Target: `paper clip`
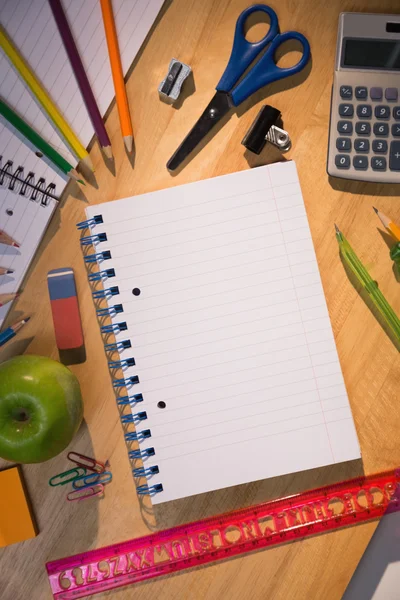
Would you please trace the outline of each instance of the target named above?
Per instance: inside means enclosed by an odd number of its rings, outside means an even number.
[[[106,470],[106,465],[97,461],[97,460],[75,452],[69,452],[67,456],[68,459],[76,464],[80,467],[82,467],[94,472],[98,473],[102,473]]]
[[[86,472],[86,468],[81,466],[74,468],[58,474],[52,477],[49,481],[49,485],[53,487],[60,485],[64,485],[71,482],[80,477],[85,476]]]
[[[101,484],[106,484],[112,480],[112,473],[106,471],[102,473],[92,473],[78,477],[72,482],[73,488],[77,490],[86,488],[98,483]]]
[[[73,490],[67,494],[67,501],[78,501],[86,499],[93,496],[102,495],[104,492],[104,486],[100,483],[101,484],[96,484],[92,486],[83,488],[78,490]]]

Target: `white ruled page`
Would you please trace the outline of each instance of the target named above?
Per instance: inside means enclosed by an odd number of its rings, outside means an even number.
[[[136,365],[125,369],[124,376],[138,375],[140,382],[127,389],[130,394],[142,393],[144,399],[132,412],[146,411],[147,419],[136,426],[136,431],[151,430],[151,437],[140,444],[140,448],[154,447],[156,455],[146,461],[146,466],[159,465],[159,474],[148,479],[149,485],[162,482],[163,490],[152,498],[154,504],[233,485],[359,458],[360,451],[341,370],[294,161],[271,165],[88,208],[87,217],[102,213],[104,224],[95,226],[93,233],[107,232],[107,241],[96,245],[96,251],[111,250],[111,259],[99,263],[100,269],[114,267],[116,276],[105,283],[105,287],[118,286],[119,294],[111,298],[108,305],[122,304],[124,312],[113,317],[113,323],[126,322],[129,329],[116,335],[117,340],[131,339],[132,348],[121,352],[121,358],[135,357]],[[140,289],[140,295],[133,295],[132,289]]]

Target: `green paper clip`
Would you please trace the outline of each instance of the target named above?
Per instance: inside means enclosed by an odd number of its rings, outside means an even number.
[[[72,482],[76,479],[85,475],[86,473],[86,469],[82,467],[77,467],[58,474],[52,477],[49,481],[49,485],[53,487],[66,484]]]

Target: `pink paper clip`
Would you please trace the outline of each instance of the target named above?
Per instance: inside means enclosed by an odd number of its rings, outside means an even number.
[[[106,465],[97,461],[97,460],[75,452],[69,452],[67,456],[68,459],[73,462],[79,466],[98,473],[102,473],[106,470]]]
[[[67,498],[68,501],[80,501],[92,497],[104,494],[104,486],[101,484],[96,484],[92,486],[74,490],[68,493]]]

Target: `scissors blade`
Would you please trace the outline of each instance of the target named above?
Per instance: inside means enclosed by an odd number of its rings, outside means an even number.
[[[232,106],[228,93],[217,91],[207,107],[194,126],[172,156],[167,163],[167,167],[170,171],[174,171],[185,159],[201,141],[224,116],[228,113]]]

